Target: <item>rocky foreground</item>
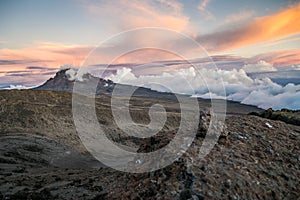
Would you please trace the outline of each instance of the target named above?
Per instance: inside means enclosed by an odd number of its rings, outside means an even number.
[[[289,124],[292,124],[300,126],[300,110],[287,110],[289,109],[274,110],[270,108],[262,112],[256,113],[258,112],[253,112],[249,114],[257,116],[274,120],[279,120],[285,122]]]
[[[149,173],[135,174],[120,172],[104,166],[93,158],[86,150],[79,140],[72,120],[71,105],[71,94],[62,92],[38,91],[0,91],[0,190],[2,199],[297,199],[300,195],[300,127],[298,126],[246,114],[257,109],[233,103],[228,105],[228,114],[226,120],[226,126],[213,150],[203,159],[198,158],[199,149],[207,131],[210,118],[210,113],[206,106],[200,107],[202,111],[202,117],[196,137],[187,152],[178,160],[166,168]],[[178,105],[171,99],[142,99],[136,98],[131,101],[132,111],[132,118],[141,123],[148,123],[147,107],[155,102],[167,106],[168,119],[164,128],[156,137],[140,140],[135,139],[124,134],[116,126],[109,111],[109,98],[99,98],[96,102],[97,115],[100,122],[106,125],[106,131],[109,138],[122,146],[127,146],[131,151],[144,152],[155,151],[168,143],[176,133],[180,119]]]

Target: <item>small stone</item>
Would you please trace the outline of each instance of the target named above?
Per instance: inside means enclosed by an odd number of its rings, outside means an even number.
[[[266,122],[265,125],[269,128],[273,128],[273,127],[270,123]]]
[[[155,180],[151,180],[152,183],[157,183],[157,181]]]
[[[139,158],[137,161],[136,159],[136,164],[141,164],[142,162]]]
[[[230,179],[226,179],[228,180],[224,183],[224,185],[226,188],[230,188],[230,187],[232,183]]]

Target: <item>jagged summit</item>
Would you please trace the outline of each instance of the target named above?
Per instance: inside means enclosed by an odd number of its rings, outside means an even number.
[[[62,91],[73,92],[74,83],[80,84],[81,81],[83,84],[87,82],[98,82],[97,90],[97,94],[110,93],[112,92],[112,88],[113,88],[115,84],[110,80],[106,80],[101,78],[96,77],[84,70],[80,70],[72,68],[63,68],[55,74],[56,75],[45,82],[45,83],[33,89],[36,90],[43,90]]]

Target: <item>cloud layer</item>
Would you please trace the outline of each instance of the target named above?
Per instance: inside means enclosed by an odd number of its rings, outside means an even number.
[[[140,77],[135,76],[131,69],[127,68],[117,70],[117,74],[106,77],[116,82],[146,87],[154,89],[154,90],[181,93],[206,98],[220,98],[237,101],[246,104],[256,105],[257,106],[265,109],[271,107],[275,109],[287,108],[290,109],[300,109],[300,85],[288,84],[285,86],[281,86],[273,82],[268,78],[257,79],[249,77],[243,69],[239,70],[234,69],[229,71],[217,69],[208,69],[202,68],[196,71],[194,68],[182,69],[173,73],[164,73],[160,75],[138,76]],[[226,93],[224,95],[224,87]]]
[[[257,44],[257,43],[275,40],[287,37],[298,34],[300,31],[300,2],[290,7],[272,15],[263,17],[257,18],[253,21],[248,22],[238,26],[230,27],[226,29],[210,34],[204,35],[200,35],[197,39],[207,50],[214,52],[218,52],[241,47],[248,45]]]
[[[250,64],[244,65],[242,69],[248,73],[259,72],[264,72],[277,71],[277,70],[272,64],[268,63],[265,61],[264,60],[260,60],[260,61],[254,64]]]
[[[102,16],[106,17],[109,16],[110,20],[117,22],[118,28],[121,28],[121,30],[126,30],[134,28],[147,27],[158,27],[170,29],[181,32],[186,32],[189,28],[189,17],[183,14],[182,8],[183,6],[182,4],[176,1],[172,0],[162,0],[152,1],[146,0],[142,1],[134,0],[122,0],[117,3],[113,1],[92,2],[86,1],[82,1],[83,5],[89,10],[89,12],[97,16]]]
[[[14,90],[29,89],[36,87],[34,86],[29,87],[22,85],[9,85],[7,86],[0,86],[0,90]]]

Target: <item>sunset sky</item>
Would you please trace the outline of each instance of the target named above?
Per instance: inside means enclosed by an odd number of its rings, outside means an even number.
[[[70,64],[77,66],[81,65],[88,53],[100,43],[112,36],[126,30],[145,27],[158,27],[173,30],[188,35],[205,48],[210,56],[215,57],[222,61],[240,60],[244,64],[255,63],[262,60],[276,67],[281,67],[300,64],[300,2],[289,0],[254,0],[250,1],[244,0],[237,1],[233,0],[224,1],[212,0],[147,0],[143,1],[133,0],[92,0],[88,1],[82,0],[29,0],[25,1],[9,0],[0,0],[0,21],[1,25],[0,34],[0,85],[11,84],[20,84],[31,85],[38,84],[54,74],[61,65]],[[151,36],[137,36],[134,41],[128,41],[128,44],[141,41],[145,37],[151,41]],[[119,62],[136,63],[143,62],[143,59],[127,59]],[[100,64],[110,62],[104,56]],[[155,61],[160,58],[155,54],[150,54]]]

